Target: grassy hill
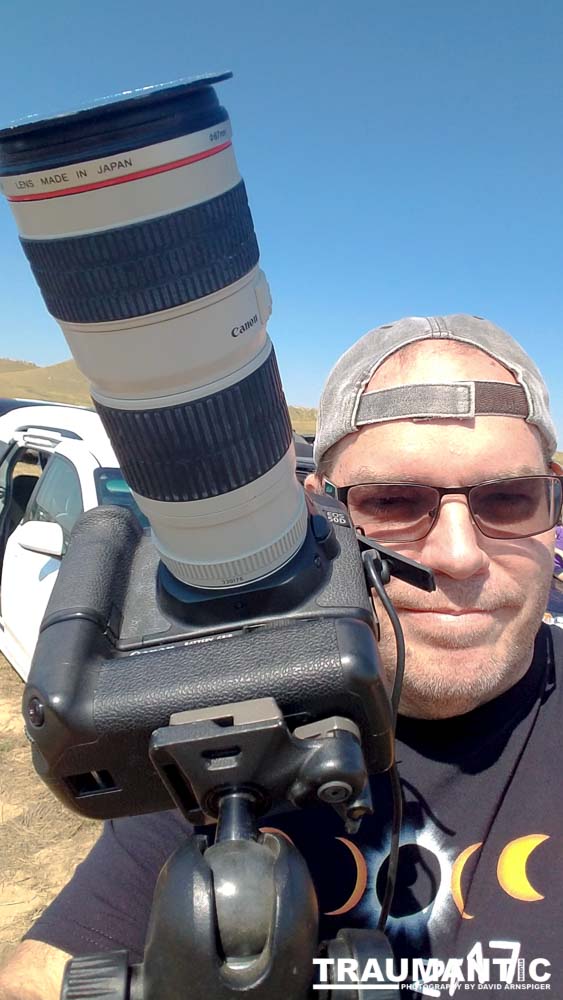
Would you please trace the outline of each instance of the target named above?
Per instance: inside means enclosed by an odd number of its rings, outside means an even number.
[[[8,359],[0,359],[0,373],[16,372],[21,370],[32,369],[38,367],[33,363],[24,361]]]
[[[40,367],[28,362],[0,358],[0,396],[28,398],[90,406],[91,402],[86,379],[80,372],[73,360],[46,367]],[[316,410],[311,408],[289,406],[293,428],[300,433],[314,433],[316,424]]]
[[[299,407],[289,405],[289,411],[292,424],[295,431],[304,434],[315,434],[316,430],[316,419],[317,413],[316,409],[312,408]]]
[[[91,405],[87,381],[77,368],[73,360],[46,367],[30,365],[19,368],[5,368],[4,365],[17,364],[14,362],[0,361],[0,396],[12,396],[85,405]]]

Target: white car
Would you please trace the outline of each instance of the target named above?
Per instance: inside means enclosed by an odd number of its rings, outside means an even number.
[[[148,523],[138,508],[121,472],[109,439],[97,414],[85,408],[44,404],[12,409],[0,417],[0,650],[24,680],[28,675],[41,621],[75,522],[82,512],[102,504],[122,504],[134,509],[145,528]]]
[[[58,404],[22,406],[18,400],[18,406],[0,416],[0,650],[23,679],[27,679],[42,619],[66,549],[71,531],[81,513],[102,504],[118,504],[133,509],[144,529],[149,530],[148,521],[138,507],[120,469],[109,439],[97,414],[85,408]],[[314,467],[311,444],[298,435],[294,435],[297,455],[297,475],[301,481]]]

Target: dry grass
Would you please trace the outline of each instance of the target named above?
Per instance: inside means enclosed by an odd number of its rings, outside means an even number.
[[[32,369],[37,367],[34,363],[20,360],[8,359],[0,359],[0,374],[15,372],[19,372],[26,369]]]
[[[16,370],[3,371],[0,363],[0,396],[18,396],[23,398],[42,399],[80,405],[92,406],[87,381],[79,371],[73,360],[42,368],[37,366]]]
[[[58,802],[36,775],[31,763],[30,749],[24,735],[20,706],[23,689],[22,682],[4,658],[0,656],[0,856],[2,860],[0,879],[0,963],[7,958],[24,933],[68,880],[75,867],[84,857],[99,834],[100,825],[71,813]]]

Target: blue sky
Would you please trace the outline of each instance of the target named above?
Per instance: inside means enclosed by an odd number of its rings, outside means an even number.
[[[515,3],[511,0],[350,0],[345,4],[330,0],[238,1],[123,0],[90,4],[59,0],[53,4],[32,1],[8,5],[3,13],[0,73],[0,125],[31,113],[54,113],[124,89],[224,69],[234,70],[234,79],[221,85],[218,93],[231,114],[237,159],[246,183],[275,309],[270,324],[289,403],[315,406],[327,372],[342,351],[367,329],[404,315],[461,312],[487,316],[516,336],[546,373],[561,443],[563,439],[561,376],[563,316],[563,5],[557,0]],[[51,364],[70,356],[61,333],[47,314],[19,246],[9,209],[0,203],[0,355]]]

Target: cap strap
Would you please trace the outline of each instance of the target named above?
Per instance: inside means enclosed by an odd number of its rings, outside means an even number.
[[[529,416],[528,399],[522,386],[505,382],[483,381],[462,381],[445,384],[409,384],[367,393],[360,397],[355,420],[355,426],[397,419],[470,419],[477,415],[506,415],[524,418]]]

